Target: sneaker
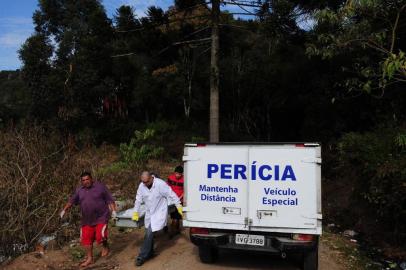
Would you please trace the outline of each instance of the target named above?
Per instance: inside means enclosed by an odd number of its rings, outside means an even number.
[[[138,266],[142,266],[144,263],[146,261],[141,258],[137,258],[135,262],[135,265]]]

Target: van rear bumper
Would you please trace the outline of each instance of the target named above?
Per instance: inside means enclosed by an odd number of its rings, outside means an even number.
[[[291,253],[307,251],[314,250],[317,246],[318,240],[317,236],[314,241],[301,241],[293,240],[287,237],[275,236],[269,235],[265,235],[265,246],[257,246],[238,244],[235,243],[235,233],[211,233],[209,234],[191,234],[190,237],[192,243],[198,246],[208,246],[225,249],[229,249],[250,250],[262,251],[274,253]]]

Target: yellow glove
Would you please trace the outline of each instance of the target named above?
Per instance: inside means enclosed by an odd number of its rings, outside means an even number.
[[[176,207],[178,212],[183,219],[183,209],[181,205],[179,205]]]
[[[133,221],[138,221],[139,220],[139,216],[138,212],[134,212],[132,218]]]

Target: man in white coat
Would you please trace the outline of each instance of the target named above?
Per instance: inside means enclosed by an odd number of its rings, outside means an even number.
[[[139,221],[139,213],[140,205],[144,203],[146,211],[144,220],[145,226],[145,235],[143,243],[138,256],[136,259],[136,266],[141,266],[145,261],[153,256],[153,233],[163,229],[167,222],[168,210],[168,205],[175,204],[180,215],[182,216],[182,206],[178,197],[167,184],[166,182],[152,175],[147,170],[141,173],[141,182],[138,188],[134,205],[134,211],[132,219],[135,221]]]

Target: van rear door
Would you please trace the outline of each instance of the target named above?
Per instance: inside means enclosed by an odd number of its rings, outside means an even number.
[[[250,178],[248,190],[249,197],[248,200],[249,207],[248,213],[252,230],[271,227],[276,228],[298,228],[307,229],[316,228],[317,224],[317,219],[321,218],[320,199],[320,146],[316,145],[310,147],[294,145],[254,146],[250,147],[249,152]]]
[[[184,226],[188,226],[190,221],[196,226],[196,222],[206,222],[212,224],[218,228],[222,227],[222,224],[230,225],[234,224],[243,229],[248,215],[247,190],[249,181],[240,175],[235,175],[235,165],[241,165],[246,166],[248,163],[248,147],[244,146],[200,145],[194,146],[186,146],[183,159],[185,163],[185,201],[186,201]]]

